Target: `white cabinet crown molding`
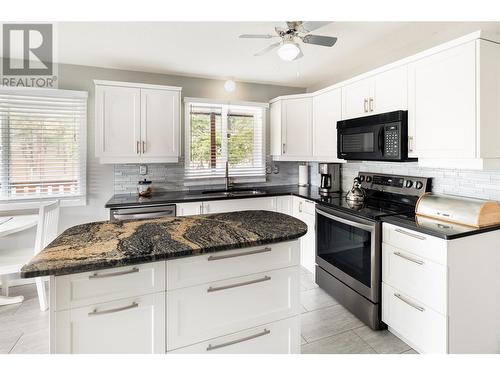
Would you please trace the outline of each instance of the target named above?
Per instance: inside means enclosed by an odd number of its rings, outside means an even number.
[[[182,88],[183,87],[152,84],[141,83],[129,82],[118,81],[98,80],[94,80],[94,84],[97,86],[99,85],[108,86],[131,87],[135,88],[152,89],[166,90],[175,91],[182,91]]]

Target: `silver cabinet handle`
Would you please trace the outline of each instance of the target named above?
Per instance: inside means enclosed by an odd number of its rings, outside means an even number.
[[[299,212],[302,212],[302,208],[303,202],[299,202]]]
[[[209,287],[207,290],[208,293],[228,289],[244,286],[253,284],[267,281],[271,280],[271,276],[264,276],[264,277],[257,279],[249,281],[237,283],[229,285],[217,287]]]
[[[225,259],[243,256],[267,252],[270,252],[272,249],[269,247],[264,247],[266,248],[255,250],[253,250],[245,252],[233,254],[220,255],[214,256],[212,255],[207,258],[208,261],[212,261]]]
[[[401,253],[396,251],[394,254],[395,255],[409,261],[417,264],[422,265],[424,264],[424,261],[407,256]]]
[[[425,309],[424,308],[420,306],[415,304],[404,297],[400,294],[398,293],[394,293],[394,296],[410,306],[416,309],[421,312],[425,311]]]
[[[140,152],[140,141],[137,141],[136,144],[136,153],[139,154]]]
[[[364,100],[364,112],[367,113],[368,111],[368,100],[366,97]]]
[[[284,142],[282,145],[282,154],[285,154],[286,152],[286,146]]]
[[[146,151],[146,142],[144,141],[142,141],[142,153],[145,153]]]
[[[104,315],[107,314],[118,312],[135,308],[136,308],[140,305],[136,302],[134,302],[130,305],[113,309],[98,311],[96,307],[93,311],[92,311],[88,313],[88,316]]]
[[[426,237],[411,233],[398,228],[396,228],[395,231],[402,234],[415,238],[421,240],[426,240]]]
[[[106,273],[102,274],[94,273],[88,277],[90,278],[88,279],[98,279],[111,277],[135,273],[139,272],[139,268],[135,267],[131,268],[133,269],[128,270],[111,273]]]
[[[226,343],[219,344],[217,345],[213,345],[209,344],[205,351],[209,351],[236,344],[242,342],[250,340],[266,335],[270,334],[272,332],[268,329],[264,329],[264,331],[242,338],[226,342]]]
[[[413,143],[414,137],[412,136],[408,136],[408,146],[409,152],[413,152],[414,151],[413,147],[414,148],[413,144],[414,142]]]
[[[373,106],[374,100],[373,98],[369,98],[369,111],[371,112],[375,111],[374,110]]]

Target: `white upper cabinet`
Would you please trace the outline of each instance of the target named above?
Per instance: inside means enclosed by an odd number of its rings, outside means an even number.
[[[141,151],[143,157],[163,158],[176,157],[179,155],[179,116],[180,96],[178,91],[147,89],[141,89]]]
[[[468,168],[480,169],[499,165],[500,157],[500,113],[498,102],[500,91],[500,45],[492,42],[476,39],[426,57],[409,65],[410,88],[409,107],[409,128],[415,134],[414,147],[419,159],[419,164],[424,166]]]
[[[96,119],[96,156],[99,157],[101,163],[124,163],[145,162],[149,163],[162,162],[178,162],[180,138],[180,94],[181,88],[175,87],[107,81],[95,81],[96,93],[95,111]]]
[[[288,99],[282,101],[282,154],[291,157],[310,157],[312,154],[312,100],[309,96],[305,98]]]
[[[126,87],[104,86],[96,86],[96,152],[97,156],[105,155],[112,158],[133,158],[137,156],[139,147],[137,142],[140,138],[140,89]]]
[[[281,113],[282,109],[281,100],[278,100],[270,104],[270,154],[277,156],[282,155],[282,118]]]
[[[341,89],[338,88],[313,96],[313,157],[319,161],[336,161],[343,162],[343,160],[337,160],[337,132],[336,128],[337,122],[341,120]]]
[[[342,87],[343,115],[343,119],[348,119],[387,112],[407,109],[408,85],[408,80],[407,65],[388,70],[360,80]]]

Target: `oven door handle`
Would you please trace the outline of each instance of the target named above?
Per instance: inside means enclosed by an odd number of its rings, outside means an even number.
[[[316,212],[320,215],[347,225],[350,225],[357,228],[371,232],[373,232],[375,229],[374,225],[370,225],[361,223],[359,222],[353,221],[336,216],[330,214],[326,212],[316,208]]]
[[[381,153],[381,155],[384,155],[384,129],[385,128],[381,127],[378,133],[378,149]]]

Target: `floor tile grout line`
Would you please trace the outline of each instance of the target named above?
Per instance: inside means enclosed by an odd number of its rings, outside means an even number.
[[[307,340],[304,336],[304,338],[307,342],[307,344],[309,344],[314,343],[318,341],[336,336],[353,330],[364,326],[364,323],[363,325],[340,331],[334,334],[316,339],[311,341]]]
[[[376,348],[371,345],[356,332],[356,329],[361,328],[359,327],[355,329],[353,329],[353,333],[357,336],[367,345],[377,354],[382,354],[384,353],[379,353],[376,349]]]
[[[306,311],[305,312],[305,313],[317,311],[328,308],[339,305],[341,304],[337,302],[337,303],[331,305],[325,306],[324,306],[310,310],[306,308],[306,307],[302,305]]]
[[[22,333],[21,334],[12,346],[8,352],[8,354],[12,354],[12,351],[18,343],[23,335],[24,335],[24,332]]]

